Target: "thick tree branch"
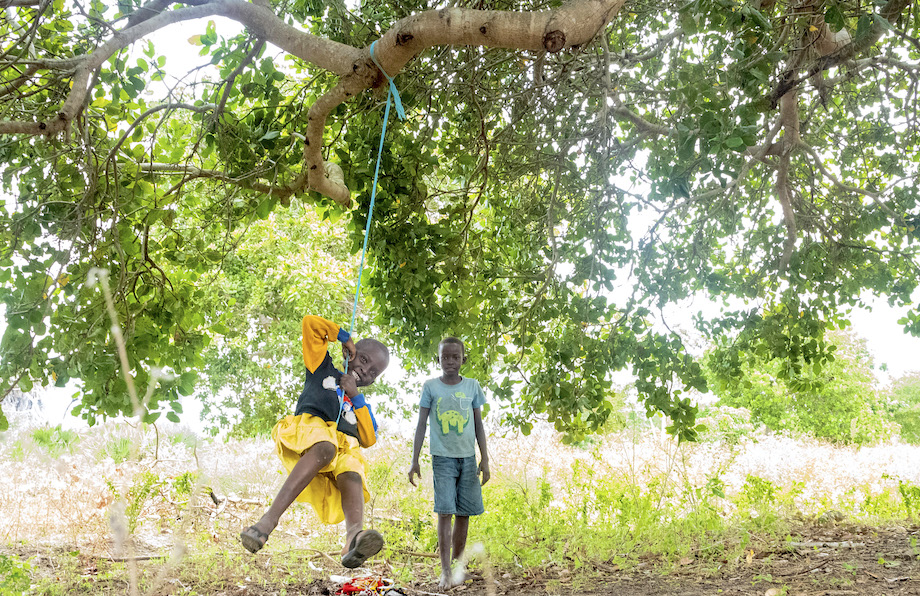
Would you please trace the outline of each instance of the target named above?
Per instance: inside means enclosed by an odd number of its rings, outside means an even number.
[[[304,153],[304,174],[283,190],[263,184],[267,192],[287,197],[306,188],[313,189],[343,204],[350,202],[348,189],[324,175],[325,169],[322,159],[323,132],[327,116],[337,106],[365,90],[383,83],[384,78],[370,58],[369,48],[359,49],[312,35],[289,25],[263,5],[237,0],[213,0],[170,11],[166,0],[155,0],[129,18],[128,25],[88,55],[61,61],[44,61],[47,68],[74,69],[71,90],[54,118],[43,122],[0,121],[0,134],[56,135],[66,130],[80,113],[92,88],[91,74],[119,51],[158,30],[177,22],[220,14],[240,22],[256,36],[270,42],[291,54],[342,77],[337,86],[318,100],[309,110]],[[467,45],[553,52],[588,43],[620,9],[625,0],[571,0],[556,10],[536,12],[481,11],[452,8],[420,13],[397,22],[375,45],[375,57],[390,76],[395,76],[418,53],[427,48],[444,45]],[[196,176],[219,177],[208,170],[197,170]]]
[[[466,45],[555,52],[590,41],[617,12],[626,0],[573,0],[554,11],[520,13],[458,9],[453,8],[424,12],[398,21],[374,46],[376,60],[391,78],[395,76],[413,57],[426,48],[444,45]],[[383,77],[371,60],[369,47],[362,62],[354,61],[352,73],[341,80],[339,85],[311,107],[304,153],[308,186],[345,205],[350,201],[347,188],[341,187],[322,175],[324,171],[321,155],[322,132],[327,115],[339,104],[367,88],[382,82]]]
[[[776,107],[783,96],[798,85],[819,73],[839,65],[863,53],[878,41],[886,29],[877,19],[872,25],[868,32],[856,39],[850,41],[850,35],[843,32],[832,33],[822,17],[816,48],[820,57],[810,66],[805,74],[795,77],[797,68],[788,70],[770,95],[771,106]],[[911,5],[912,0],[889,0],[880,10],[879,14],[886,22],[892,22]]]

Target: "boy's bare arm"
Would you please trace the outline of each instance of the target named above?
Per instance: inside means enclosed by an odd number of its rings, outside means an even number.
[[[414,479],[416,475],[421,478],[419,458],[421,449],[424,441],[430,409],[431,408],[420,407],[419,413],[419,417],[413,444],[413,455],[412,460],[408,474],[409,481],[413,486],[417,486]]]
[[[485,433],[480,408],[474,408],[473,412],[474,420],[474,426],[476,437],[480,452],[481,460],[479,466],[479,470],[482,475],[481,484],[484,485],[490,478],[490,471],[489,458]]]

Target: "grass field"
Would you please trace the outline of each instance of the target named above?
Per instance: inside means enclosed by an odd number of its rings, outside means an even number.
[[[625,594],[671,593],[665,588],[637,581],[680,581],[690,573],[698,585],[717,581],[711,593],[733,588],[724,582],[736,576],[751,594],[797,586],[763,567],[781,559],[792,570],[823,550],[837,558],[845,542],[866,544],[866,532],[890,542],[900,558],[894,566],[891,554],[849,549],[834,568],[840,572],[819,588],[875,593],[857,580],[879,576],[886,593],[913,593],[918,555],[916,518],[920,515],[920,447],[892,444],[864,447],[841,447],[755,430],[738,411],[722,410],[713,414],[701,442],[681,445],[644,424],[575,446],[564,446],[555,433],[538,427],[531,435],[490,436],[493,480],[483,490],[487,513],[471,522],[470,544],[482,544],[483,555],[470,564],[478,573],[468,592],[548,593],[592,593],[597,587],[634,578]],[[259,517],[284,478],[269,438],[208,442],[177,428],[166,431],[120,423],[77,432],[51,427],[15,427],[0,436],[0,579],[9,589],[41,594],[97,593],[176,594],[305,594],[324,587],[332,575],[345,573],[337,563],[343,529],[318,524],[308,506],[294,505],[259,556],[248,555],[237,542],[238,531]],[[419,593],[430,592],[437,576],[436,537],[431,504],[430,465],[418,490],[406,482],[411,446],[409,438],[388,436],[366,452],[371,493],[366,520],[386,535],[386,548],[368,569]]]

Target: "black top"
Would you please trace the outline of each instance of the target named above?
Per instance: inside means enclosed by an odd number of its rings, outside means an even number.
[[[298,399],[294,415],[309,414],[330,422],[335,422],[338,417],[339,419],[337,430],[358,439],[357,425],[348,423],[343,417],[339,418],[340,402],[335,389],[326,389],[323,385],[323,381],[331,376],[334,380],[337,387],[343,374],[333,364],[331,356],[327,353],[323,361],[313,373],[305,369],[306,376],[303,390]]]

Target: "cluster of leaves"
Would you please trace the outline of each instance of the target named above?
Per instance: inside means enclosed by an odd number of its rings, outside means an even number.
[[[28,563],[23,561],[16,555],[12,555],[0,554],[0,595],[5,596],[18,596],[26,592],[31,587],[31,580],[30,573],[32,566]]]

